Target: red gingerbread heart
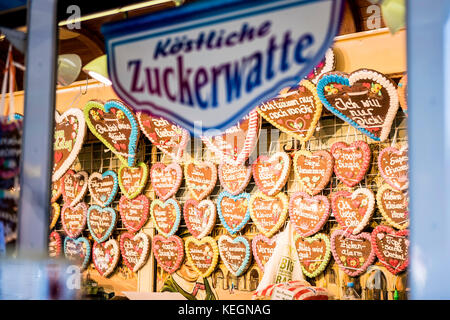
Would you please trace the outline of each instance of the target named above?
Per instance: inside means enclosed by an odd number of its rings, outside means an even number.
[[[181,184],[183,175],[181,167],[178,163],[173,163],[169,165],[166,165],[162,163],[155,163],[151,168],[150,172],[151,182],[153,189],[160,199],[164,201],[176,194]]]
[[[252,165],[253,178],[260,191],[269,196],[277,194],[285,185],[289,176],[291,160],[289,155],[284,152],[277,152],[270,157],[270,158],[264,155],[258,157]]]
[[[250,166],[242,165],[234,165],[223,162],[221,162],[218,168],[218,173],[221,185],[228,192],[233,195],[237,195],[245,190],[251,178],[252,171]]]
[[[290,219],[297,233],[298,234],[303,237],[307,237],[316,233],[321,229],[328,219],[330,212],[330,205],[326,196],[311,196],[304,192],[297,192],[290,196],[289,211]]]
[[[140,230],[148,220],[149,212],[149,199],[145,195],[141,195],[131,200],[124,196],[121,197],[119,203],[119,209],[122,221],[124,225],[128,231],[134,233]]]
[[[164,270],[169,273],[173,273],[180,268],[182,262],[184,257],[184,250],[183,241],[179,236],[173,235],[167,238],[160,235],[154,235],[152,242],[152,249],[155,257],[159,266]]]
[[[214,227],[216,219],[216,208],[214,203],[210,200],[205,200],[199,201],[192,199],[188,199],[185,203],[183,211],[184,218],[187,227],[189,231],[195,238],[200,239],[208,235]]]

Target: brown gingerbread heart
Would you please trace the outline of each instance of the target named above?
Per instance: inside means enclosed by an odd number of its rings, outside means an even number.
[[[306,150],[300,150],[295,153],[293,161],[294,169],[297,179],[304,188],[305,191],[311,195],[315,195],[322,191],[329,182],[333,172],[333,166],[334,162],[330,152],[323,150],[317,151],[312,153]]]
[[[327,197],[321,195],[311,196],[304,192],[297,192],[290,196],[289,211],[290,220],[296,231],[296,233],[303,237],[307,237],[316,233],[321,229],[328,219],[330,212],[330,205]]]
[[[219,164],[218,171],[219,179],[222,187],[232,195],[236,195],[244,191],[250,181],[252,173],[251,166],[241,165],[234,165],[223,162]]]
[[[274,251],[276,244],[277,236],[269,238],[261,234],[257,234],[252,241],[252,248],[253,256],[259,267],[264,272],[264,267],[271,257]]]
[[[387,147],[382,150],[379,154],[378,159],[378,165],[380,173],[384,180],[390,185],[397,190],[405,190],[409,187],[408,170],[408,159],[407,148],[398,149],[394,147]]]
[[[193,198],[199,201],[203,199],[211,193],[215,186],[217,179],[217,171],[216,166],[212,162],[206,161],[201,162],[197,161],[193,161],[186,164],[184,168],[184,173],[187,186]]]
[[[289,176],[291,160],[289,155],[284,152],[277,152],[270,157],[263,155],[259,156],[252,165],[252,171],[254,180],[260,191],[269,196],[277,194],[285,185]]]

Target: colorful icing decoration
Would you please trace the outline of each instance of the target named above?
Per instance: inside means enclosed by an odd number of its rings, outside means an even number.
[[[200,239],[208,235],[212,230],[214,226],[216,219],[216,207],[214,203],[210,200],[206,200],[198,201],[194,199],[190,199],[185,202],[183,210],[184,219],[187,227],[189,231],[195,238]]]
[[[61,220],[62,226],[67,236],[71,238],[75,238],[79,236],[84,229],[86,225],[88,206],[83,202],[79,202],[76,206],[72,207],[66,205],[62,208],[60,216],[61,216]]]
[[[136,114],[141,130],[150,142],[165,154],[169,155],[174,161],[178,161],[182,158],[184,150],[185,149],[190,136],[188,131],[181,127],[161,117],[153,117],[148,114],[142,112],[138,112]]]
[[[408,116],[408,107],[407,103],[408,91],[408,86],[407,75],[405,74],[400,80],[398,84],[397,91],[399,99],[400,105],[404,113]]]
[[[206,161],[200,162],[194,161],[186,163],[184,169],[184,173],[187,186],[193,198],[199,201],[205,198],[211,193],[215,186],[217,179],[217,171],[216,166],[212,162]]]
[[[288,214],[289,201],[287,196],[281,192],[274,196],[273,197],[267,196],[261,192],[253,193],[249,201],[250,215],[252,220],[255,224],[258,230],[267,237],[270,237],[278,231],[284,223]]]
[[[50,233],[49,238],[49,257],[52,258],[56,258],[60,256],[61,252],[62,245],[62,241],[60,236],[58,232],[54,231]]]
[[[152,249],[155,257],[159,266],[165,271],[171,274],[178,270],[180,267],[184,257],[184,248],[183,241],[179,236],[173,235],[167,238],[160,235],[154,235],[152,242]]]
[[[409,258],[408,254],[409,248],[409,230],[405,229],[405,230],[396,231],[388,226],[378,225],[372,232],[372,238],[371,236],[372,245],[379,260],[392,274],[397,274],[405,270],[409,263]]]
[[[213,136],[202,136],[201,138],[206,147],[219,157],[220,163],[224,162],[236,165],[244,164],[247,159],[255,147],[258,138],[261,125],[260,115],[254,110],[241,119],[239,123],[227,129],[221,134]]]
[[[220,256],[225,265],[230,272],[237,277],[242,275],[246,271],[250,264],[251,258],[251,247],[249,242],[247,238],[240,236],[233,238],[227,235],[221,235],[218,241],[218,247]]]
[[[236,195],[243,192],[247,186],[251,179],[252,173],[251,166],[243,165],[234,165],[223,162],[221,162],[218,167],[218,173],[221,186],[232,195]]]
[[[149,199],[145,195],[141,195],[131,200],[126,197],[122,195],[119,202],[119,210],[123,225],[124,225],[129,232],[134,233],[140,230],[148,220],[149,212]]]
[[[405,229],[409,226],[409,198],[407,193],[403,191],[394,190],[390,185],[384,184],[378,189],[376,198],[378,207],[381,213],[384,218],[389,224],[395,228],[400,230]]]
[[[242,193],[236,196],[232,195],[226,191],[221,192],[217,199],[217,208],[218,214],[222,224],[227,230],[230,234],[234,234],[241,230],[247,223],[250,218],[250,208],[249,210],[250,194],[248,193]]]
[[[97,205],[91,205],[88,210],[87,217],[87,224],[90,232],[92,236],[97,243],[101,243],[107,240],[110,236],[112,232],[115,227],[117,221],[117,217],[116,213],[114,209],[109,207],[103,208]]]
[[[138,123],[136,117],[130,108],[121,101],[117,100],[109,100],[104,104],[100,101],[92,101],[87,102],[84,108],[84,116],[87,124],[91,132],[109,149],[118,157],[122,164],[130,167],[134,166],[136,158],[137,146],[139,140],[140,132]]]
[[[95,203],[103,207],[110,205],[114,200],[119,188],[118,176],[113,170],[109,170],[101,174],[99,172],[95,172],[90,175],[88,182],[88,186],[91,197]]]
[[[375,197],[372,191],[366,188],[359,188],[351,193],[348,191],[337,191],[331,195],[332,210],[335,217],[340,226],[350,233],[357,234],[362,231],[369,222],[374,210],[375,204]]]
[[[172,163],[168,165],[159,162],[152,165],[150,172],[151,181],[151,185],[157,196],[163,201],[168,199],[176,194],[180,186],[182,181],[183,173],[181,166],[177,163]]]
[[[323,75],[317,85],[317,89],[318,95],[324,106],[334,114],[348,123],[375,141],[384,141],[388,136],[399,106],[399,101],[394,82],[382,74],[376,71],[367,69],[360,69],[350,74],[331,72]]]
[[[65,256],[69,261],[73,262],[81,268],[81,272],[87,268],[90,259],[91,251],[91,247],[88,239],[81,237],[74,239],[69,237],[65,237],[64,242],[64,252]]]
[[[94,242],[93,247],[92,259],[95,267],[101,276],[108,277],[113,272],[117,265],[120,257],[119,246],[116,239],[111,239],[107,241],[102,243]]]
[[[311,196],[304,192],[298,192],[291,195],[289,205],[289,212],[290,220],[297,234],[303,237],[308,237],[316,233],[324,226],[330,215],[330,205],[327,197],[322,195]]]
[[[83,145],[86,134],[86,124],[82,110],[75,108],[69,109],[61,115],[57,112],[55,112],[55,127],[53,147],[54,151],[54,160],[52,176],[52,181],[54,182],[61,178],[71,166],[77,157]]]
[[[181,210],[178,201],[172,198],[167,200],[163,202],[158,199],[153,200],[151,204],[150,209],[151,214],[154,225],[158,232],[166,237],[169,237],[174,234],[178,229],[180,223],[181,217]]]
[[[150,241],[148,236],[144,232],[140,232],[136,234],[125,232],[120,235],[120,248],[123,260],[130,270],[136,272],[144,266],[148,258],[150,250]]]
[[[398,149],[394,147],[387,147],[382,150],[379,154],[378,159],[378,165],[380,173],[384,180],[391,186],[397,190],[404,190],[408,189],[409,184],[408,173],[408,159],[407,148]]]
[[[276,235],[271,238],[269,238],[261,234],[257,234],[252,241],[252,248],[253,256],[260,270],[264,272],[264,268],[267,262],[268,262],[272,255],[276,245],[277,235]]]
[[[60,205],[57,203],[51,203],[51,208],[49,217],[50,219],[50,230],[54,228],[60,215],[60,210],[61,212]]]
[[[53,203],[57,201],[62,194],[62,179],[58,179],[52,183],[51,198],[51,203]]]
[[[193,237],[188,237],[185,241],[185,247],[186,257],[191,264],[193,269],[197,272],[198,275],[204,278],[208,277],[215,269],[217,265],[219,256],[218,247],[216,242],[213,238],[208,236],[203,238],[199,240]]]
[[[147,183],[148,175],[148,166],[143,162],[139,162],[136,167],[130,167],[122,165],[118,170],[118,174],[119,186],[122,193],[129,199],[133,199],[141,194]]]
[[[0,179],[12,179],[19,175],[20,168],[20,162],[22,142],[23,122],[22,120],[5,121],[4,117],[0,122],[0,142],[1,140],[0,149]]]
[[[333,172],[334,161],[330,153],[324,150],[317,151],[312,153],[306,150],[300,150],[295,153],[293,161],[294,171],[297,179],[306,192],[311,195],[315,195],[321,192],[326,187],[330,180]]]
[[[291,160],[289,155],[284,152],[277,152],[270,157],[270,158],[264,155],[259,156],[252,165],[252,171],[254,180],[260,191],[269,196],[272,196],[280,192],[286,183],[289,176]]]
[[[371,233],[365,232],[355,235],[347,233],[343,230],[337,229],[331,235],[331,249],[334,259],[338,265],[345,273],[351,277],[355,277],[364,273],[373,262],[375,258],[375,251],[371,243]]]
[[[62,193],[64,204],[70,206],[74,206],[78,203],[83,199],[87,192],[88,186],[88,172],[82,171],[76,173],[72,170],[69,169],[65,174],[62,179]]]
[[[308,141],[314,133],[322,112],[322,104],[317,94],[316,88],[314,84],[308,80],[302,80],[298,86],[288,91],[287,93],[265,102],[260,105],[257,109],[261,116],[278,129],[287,134],[302,142]]]
[[[326,73],[334,70],[335,66],[335,55],[333,49],[329,48],[326,52],[325,56],[322,60],[310,73],[306,78],[315,84],[317,84],[318,81],[321,76]]]
[[[371,159],[371,151],[369,145],[363,141],[355,141],[349,145],[344,142],[336,142],[331,147],[331,153],[334,159],[334,171],[339,180],[349,187],[352,187],[358,184],[364,177],[369,168]]]
[[[309,237],[304,238],[298,235],[296,235],[294,240],[296,249],[298,254],[302,270],[305,275],[310,278],[314,278],[320,274],[324,271],[331,257],[331,246],[330,241],[325,234],[316,234],[315,236]]]

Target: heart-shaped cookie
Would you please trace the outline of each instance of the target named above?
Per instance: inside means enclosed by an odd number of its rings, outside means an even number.
[[[64,204],[70,206],[74,206],[78,203],[83,199],[87,192],[88,186],[88,172],[82,171],[76,173],[72,170],[68,170],[62,179],[62,193]]]
[[[375,197],[372,191],[366,188],[359,188],[351,193],[344,190],[333,193],[331,197],[332,210],[334,215],[340,226],[350,233],[357,234],[362,231],[369,222],[374,210],[375,202]]]
[[[234,234],[241,230],[247,223],[250,218],[250,211],[249,207],[250,195],[249,193],[242,193],[236,196],[232,195],[226,191],[221,192],[216,201],[218,214],[222,224],[227,230],[230,234]]]
[[[252,165],[252,171],[254,180],[260,191],[269,196],[272,196],[278,193],[285,185],[289,176],[291,160],[289,155],[284,152],[277,152],[270,157],[270,158],[264,155],[259,156]]]
[[[55,258],[59,257],[61,253],[62,241],[60,236],[58,232],[54,231],[50,233],[49,238],[49,257],[51,258]]]
[[[307,237],[316,233],[324,226],[330,214],[330,205],[327,197],[321,195],[311,196],[304,192],[298,192],[291,195],[289,205],[289,213],[290,219],[296,231],[296,233],[302,237]]]
[[[368,267],[372,264],[375,258],[375,251],[371,243],[371,234],[367,232],[364,232],[357,235],[353,235],[342,230],[338,229],[331,234],[331,248],[334,259],[338,265],[345,273],[351,277],[355,277],[365,272]]]
[[[172,198],[163,202],[158,199],[153,200],[151,204],[150,209],[151,214],[154,225],[158,232],[166,237],[173,235],[178,229],[180,223],[181,217],[181,211],[180,206],[177,200]]]
[[[183,174],[181,166],[177,163],[172,163],[168,165],[159,162],[152,165],[150,172],[151,181],[151,185],[157,196],[163,201],[168,199],[177,193],[182,181]]]
[[[349,187],[352,187],[359,183],[364,177],[369,168],[371,159],[371,151],[369,145],[365,142],[360,140],[354,142],[349,145],[344,142],[336,142],[331,147],[331,153],[334,159],[334,171],[339,180]]]
[[[119,210],[123,224],[129,232],[134,233],[140,230],[148,220],[149,210],[149,199],[144,195],[139,195],[139,196],[131,200],[124,196],[121,196],[119,203]]]
[[[214,203],[210,200],[206,200],[198,201],[194,199],[189,199],[184,203],[183,213],[184,219],[187,227],[189,231],[195,238],[200,239],[208,235],[214,227],[216,220],[216,207]]]
[[[252,241],[252,248],[253,256],[258,265],[260,269],[264,272],[264,267],[271,257],[274,251],[276,245],[277,235],[276,235],[271,238],[269,238],[261,234],[257,234]]]
[[[408,91],[408,86],[407,75],[405,74],[400,80],[398,84],[397,91],[399,99],[400,105],[404,113],[408,116],[408,107],[407,103]]]
[[[336,61],[334,52],[332,48],[329,48],[326,52],[325,56],[317,66],[310,72],[306,78],[316,84],[321,76],[326,73],[334,70]]]
[[[403,148],[400,150],[394,147],[387,147],[382,150],[379,154],[378,159],[378,165],[380,173],[384,180],[396,190],[405,190],[409,187],[408,170],[408,159],[407,148]]]
[[[105,207],[111,204],[115,198],[119,188],[118,177],[116,173],[112,170],[107,170],[102,174],[95,172],[90,175],[88,182],[88,186],[90,194],[94,202],[100,206]]]
[[[288,214],[288,198],[285,194],[281,192],[272,197],[266,195],[261,192],[255,192],[251,197],[249,202],[250,214],[252,220],[255,224],[258,230],[267,237],[270,237],[278,231],[284,223]]]
[[[51,209],[49,217],[50,219],[50,230],[54,228],[60,215],[60,210],[61,212],[60,205],[57,203],[51,203]]]
[[[93,100],[86,103],[84,110],[84,115],[87,124],[91,132],[109,149],[119,158],[123,165],[133,167],[136,159],[137,145],[139,140],[140,132],[138,123],[136,117],[130,107],[126,106],[122,101],[116,100],[109,100],[104,104],[100,101]]]
[[[102,277],[108,277],[113,272],[117,265],[119,260],[120,255],[119,246],[116,239],[111,239],[107,241],[102,243],[94,242],[92,255],[92,259],[95,267]]]
[[[88,210],[87,217],[87,224],[90,232],[92,236],[96,242],[101,243],[107,240],[110,236],[112,232],[115,227],[117,221],[117,217],[116,213],[114,209],[109,207],[103,208],[97,205],[91,205]]]
[[[143,190],[147,184],[148,174],[148,166],[143,162],[139,162],[136,167],[130,167],[122,165],[118,170],[118,174],[119,186],[122,193],[129,199],[133,199],[139,195]]]
[[[409,263],[409,257],[408,253],[409,249],[409,229],[397,231],[387,226],[379,225],[372,232],[372,245],[379,260],[392,274],[397,274],[406,269]]]
[[[187,186],[193,198],[199,201],[205,198],[211,193],[215,186],[217,179],[217,171],[216,166],[212,162],[206,161],[201,162],[197,161],[187,162],[184,168],[184,173]]]
[[[183,128],[161,117],[153,117],[146,113],[142,112],[138,112],[136,114],[141,130],[154,146],[155,146],[165,154],[169,155],[174,161],[178,161],[182,158],[184,150],[189,140],[189,132]]]
[[[398,229],[406,229],[409,225],[409,198],[407,193],[403,191],[399,191],[394,189],[390,186],[384,183],[377,191],[377,204],[379,209],[383,216],[390,225]]]
[[[217,243],[213,238],[208,236],[203,238],[199,240],[193,237],[188,237],[185,241],[185,247],[186,257],[198,275],[204,278],[208,277],[214,270],[217,266],[219,254],[218,249]]]
[[[284,94],[261,104],[257,109],[261,116],[274,126],[289,135],[302,142],[308,141],[313,134],[322,112],[322,104],[317,94],[316,88],[314,84],[308,80],[303,79],[298,86],[290,90]]]
[[[83,202],[79,202],[76,206],[72,207],[66,205],[62,208],[60,216],[61,216],[61,220],[62,226],[66,234],[71,238],[75,238],[81,234],[84,229],[86,225],[87,215],[88,206]]]
[[[241,275],[246,271],[250,264],[251,260],[251,249],[250,244],[247,238],[240,236],[233,238],[227,235],[221,235],[218,241],[218,247],[220,256],[225,265],[230,272],[237,277]]]
[[[183,241],[179,236],[173,235],[167,238],[160,235],[154,235],[152,242],[152,248],[153,252],[158,264],[162,269],[171,274],[178,270],[180,267],[184,257],[184,248]]]
[[[75,160],[84,142],[86,134],[86,124],[82,110],[75,108],[69,109],[61,115],[57,112],[55,112],[55,118],[54,147],[54,160],[52,178],[53,182],[57,181],[68,170]]]
[[[330,152],[323,150],[317,151],[312,153],[306,150],[300,150],[295,153],[293,161],[294,171],[298,180],[305,191],[311,195],[315,195],[322,191],[330,181],[333,171],[334,162]]]
[[[303,273],[309,278],[313,278],[317,276],[324,271],[331,257],[331,246],[330,241],[325,234],[316,234],[315,236],[309,237],[304,238],[298,235],[294,238],[295,245],[302,269]]]
[[[73,262],[80,267],[82,271],[86,269],[88,265],[90,259],[91,251],[91,247],[88,239],[82,237],[75,239],[69,237],[65,237],[64,242],[64,252],[65,256],[68,260]]]
[[[251,166],[241,165],[235,165],[221,162],[218,167],[218,173],[220,182],[222,187],[232,195],[236,195],[244,191],[250,181],[252,174]]]
[[[202,136],[201,138],[206,147],[212,151],[220,159],[220,163],[224,162],[236,165],[243,164],[249,156],[255,147],[258,138],[261,125],[260,115],[254,110],[244,117],[235,125],[225,130],[222,134],[213,136]]]
[[[131,233],[125,232],[120,235],[120,248],[123,260],[130,270],[136,272],[143,267],[146,262],[149,255],[150,245],[149,237],[143,232],[136,233],[136,235]]]
[[[317,93],[324,106],[334,114],[374,140],[379,141],[384,141],[388,136],[399,106],[399,102],[395,85],[392,81],[384,75],[376,71],[367,69],[360,69],[349,74],[332,72],[324,74],[319,80],[317,86]]]
[[[22,142],[23,120],[17,120],[9,121],[4,118],[0,121],[0,141],[2,142],[0,145],[0,178],[6,180],[15,178],[19,174],[20,168],[20,162]]]
[[[57,180],[52,183],[51,198],[51,203],[56,202],[58,199],[62,194],[62,180],[63,180],[62,178]]]

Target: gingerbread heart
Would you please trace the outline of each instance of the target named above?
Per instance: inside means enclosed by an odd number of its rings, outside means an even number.
[[[61,253],[62,241],[60,236],[58,232],[54,231],[50,233],[49,238],[49,257],[51,258],[55,258],[59,257]]]
[[[372,245],[379,260],[392,274],[397,274],[406,269],[409,263],[409,258],[408,254],[409,248],[409,230],[396,231],[388,226],[378,225],[372,232],[372,238],[371,236]]]
[[[91,205],[88,210],[87,217],[87,224],[90,232],[92,236],[97,243],[101,243],[107,240],[110,236],[112,232],[115,227],[117,221],[117,217],[116,213],[114,209],[109,207],[103,208],[97,205]]]
[[[334,259],[338,265],[345,273],[351,277],[355,277],[365,272],[368,267],[372,264],[375,258],[375,251],[371,243],[371,234],[367,232],[364,232],[357,235],[352,235],[342,230],[338,229],[333,232],[331,236],[331,248]]]
[[[131,200],[124,196],[121,196],[119,203],[119,210],[123,224],[129,232],[134,233],[140,230],[148,220],[149,210],[149,199],[144,195],[139,195],[139,196]]]
[[[58,199],[62,194],[62,179],[58,179],[52,183],[51,198],[51,203],[56,202]]]
[[[82,110],[75,108],[69,109],[61,115],[57,112],[55,112],[55,127],[53,148],[54,150],[54,160],[52,178],[53,182],[57,181],[71,166],[77,157],[83,145],[86,134],[86,124]]]
[[[180,267],[184,257],[184,248],[183,241],[179,236],[173,235],[167,238],[160,235],[154,235],[152,242],[152,248],[153,252],[158,264],[162,269],[171,274],[178,270]]]
[[[88,186],[91,197],[95,203],[103,207],[110,205],[114,200],[119,188],[118,178],[116,173],[112,170],[107,170],[102,174],[95,172],[90,175],[88,182]]]
[[[81,272],[87,268],[90,258],[91,251],[91,247],[88,239],[82,237],[75,239],[69,237],[65,237],[64,242],[64,250],[65,256],[69,261],[73,262],[81,268]]]
[[[200,239],[208,235],[214,227],[216,220],[216,208],[214,203],[210,200],[206,200],[198,201],[193,199],[189,199],[184,203],[183,213],[185,222],[187,227],[189,231],[195,238]]]
[[[378,159],[378,165],[380,173],[384,180],[396,190],[405,190],[409,187],[408,170],[408,159],[407,148],[403,148],[400,150],[394,147],[387,147],[382,150],[379,154]]]
[[[294,171],[298,180],[305,191],[311,195],[315,195],[322,191],[330,181],[333,171],[334,160],[328,151],[322,150],[312,153],[306,150],[300,150],[295,153],[293,161]]]
[[[253,193],[249,201],[250,215],[252,220],[260,232],[269,238],[278,231],[284,223],[288,214],[288,197],[283,193],[279,193],[273,197],[267,196],[261,192]]]
[[[336,61],[335,56],[333,49],[329,48],[326,52],[325,56],[313,70],[308,74],[306,78],[315,84],[317,84],[318,81],[321,76],[326,73],[334,70]]]
[[[129,199],[133,199],[139,195],[142,192],[146,185],[148,177],[148,166],[143,162],[139,162],[136,167],[120,166],[118,173],[119,186],[122,193]]]
[[[219,257],[218,247],[215,240],[211,237],[207,236],[199,240],[193,237],[188,237],[185,241],[185,247],[186,257],[198,275],[204,278],[208,277],[212,273],[216,267],[218,262],[218,255]]]
[[[322,75],[317,85],[317,93],[324,106],[331,112],[374,140],[377,141],[384,141],[388,136],[399,106],[399,101],[394,83],[384,75],[374,70],[364,69],[360,69],[349,74],[332,72]]]
[[[349,145],[344,142],[336,142],[331,147],[331,153],[334,159],[334,171],[339,180],[343,182],[346,186],[352,187],[359,183],[364,177],[369,168],[371,159],[371,150],[367,143],[363,141],[355,141]]]
[[[300,262],[302,270],[305,275],[310,278],[314,278],[324,271],[331,257],[331,246],[330,241],[325,234],[316,234],[315,236],[309,237],[304,238],[298,235],[294,238],[295,246]]]
[[[235,165],[221,162],[218,167],[218,173],[220,182],[222,187],[232,195],[236,195],[244,191],[250,181],[252,174],[251,166],[241,165]]]
[[[251,249],[250,244],[247,238],[240,236],[233,238],[227,235],[221,235],[218,241],[218,247],[220,256],[225,265],[230,272],[237,277],[241,275],[246,271],[250,264],[251,260]]]
[[[62,226],[66,234],[71,238],[75,238],[81,234],[84,229],[86,225],[87,215],[88,206],[83,202],[79,202],[76,206],[72,207],[66,205],[62,207],[61,214],[61,218]]]
[[[155,198],[151,204],[150,209],[151,214],[154,225],[158,232],[166,237],[173,235],[178,229],[180,223],[181,217],[181,211],[179,203],[174,199],[169,199],[163,202]]]
[[[61,212],[60,205],[57,203],[52,203],[51,206],[50,217],[49,215],[50,221],[50,230],[54,228],[60,215],[60,210]]]
[[[88,172],[82,171],[76,173],[72,170],[68,170],[62,179],[62,193],[64,204],[70,206],[74,206],[78,203],[83,199],[87,192],[88,186]]]
[[[321,195],[311,196],[304,192],[298,192],[291,195],[289,205],[289,213],[290,219],[297,233],[302,237],[307,237],[316,233],[324,226],[330,214],[330,205],[327,197]]]
[[[113,272],[117,265],[119,260],[120,255],[118,243],[115,239],[111,239],[107,241],[102,243],[94,242],[92,255],[92,259],[95,267],[102,277],[108,277]]]
[[[405,74],[400,80],[398,84],[397,91],[399,99],[400,105],[404,113],[408,116],[408,107],[407,103],[408,91],[408,86],[407,75]]]
[[[409,225],[409,211],[408,207],[409,203],[409,198],[407,193],[393,189],[392,187],[384,183],[378,190],[376,198],[377,200],[378,207],[383,216],[390,225],[398,229],[406,229]]]
[[[153,189],[159,198],[164,201],[176,194],[181,184],[183,175],[181,167],[178,163],[172,163],[168,165],[161,163],[156,163],[152,165],[150,172],[151,182]]]
[[[199,201],[203,199],[211,193],[215,186],[217,179],[217,171],[216,167],[212,162],[206,161],[200,162],[194,161],[186,163],[184,169],[184,173],[187,186],[193,198]]]
[[[298,140],[304,142],[310,139],[314,132],[321,115],[322,109],[322,104],[317,94],[316,88],[314,84],[308,80],[304,79],[299,85],[278,97],[262,103],[257,109],[263,118],[277,128]]]
[[[266,264],[271,257],[274,251],[276,245],[277,235],[276,235],[271,238],[269,238],[261,234],[257,234],[252,241],[252,248],[253,256],[259,267],[263,271]]]
[[[277,152],[270,157],[270,158],[264,155],[259,156],[252,165],[253,178],[260,191],[269,196],[272,196],[278,193],[285,185],[289,176],[291,159],[287,153],[283,152]]]
[[[250,218],[250,211],[249,206],[250,198],[250,194],[246,193],[242,193],[236,196],[232,195],[226,191],[221,192],[217,199],[217,209],[219,217],[223,226],[227,229],[230,234],[234,234],[241,230],[247,223]]]
[[[206,147],[212,151],[215,155],[219,157],[221,163],[224,162],[231,164],[238,165],[243,164],[249,156],[255,147],[258,138],[261,125],[260,115],[254,110],[241,119],[237,124],[226,129],[222,134],[213,136],[202,136],[201,138]]]
[[[2,142],[0,145],[0,179],[8,180],[9,179],[13,179],[19,174],[20,168],[20,162],[22,142],[23,120],[15,120],[11,121],[7,120],[3,117],[0,123],[0,141]]]
[[[148,236],[144,233],[140,232],[135,235],[131,233],[125,232],[120,235],[120,248],[122,255],[123,260],[130,270],[136,272],[144,266],[146,262],[149,255],[150,243]]]
[[[332,194],[331,199],[333,213],[340,226],[350,233],[357,234],[362,231],[369,222],[374,210],[375,202],[375,197],[372,191],[366,188],[359,188],[351,193],[347,191],[338,191]]]

